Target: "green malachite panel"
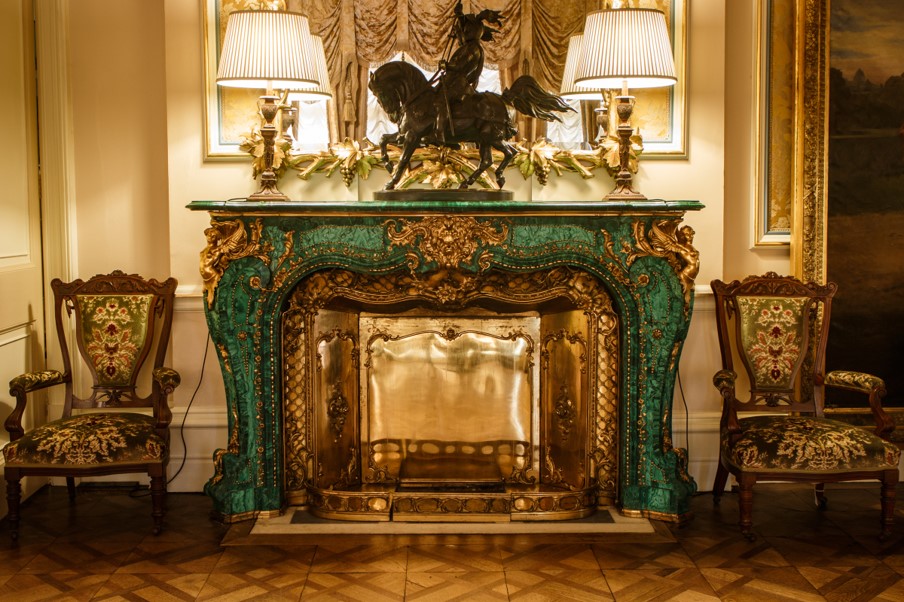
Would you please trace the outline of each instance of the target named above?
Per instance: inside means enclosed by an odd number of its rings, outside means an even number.
[[[664,517],[686,516],[696,485],[688,474],[686,452],[671,445],[671,404],[679,356],[689,325],[693,303],[692,287],[697,265],[690,228],[679,226],[685,212],[703,208],[697,201],[652,201],[630,203],[588,202],[280,202],[274,203],[194,201],[188,209],[210,212],[213,225],[223,228],[218,244],[204,250],[210,265],[202,267],[208,325],[219,353],[226,393],[230,440],[215,456],[215,474],[205,488],[219,514],[236,519],[284,507],[279,314],[287,297],[299,281],[314,271],[334,267],[372,275],[405,268],[423,274],[435,272],[443,258],[464,273],[493,268],[528,272],[559,266],[575,266],[596,275],[610,292],[620,319],[621,359],[618,504],[626,511]],[[473,218],[474,240],[437,240],[433,246],[425,245],[423,233],[405,242],[391,239],[443,216]],[[469,254],[449,255],[446,243],[454,247],[472,244]]]

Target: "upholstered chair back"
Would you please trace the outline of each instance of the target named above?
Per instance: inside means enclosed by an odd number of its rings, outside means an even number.
[[[154,415],[161,427],[168,424],[171,414],[160,393],[161,384],[166,385],[170,370],[163,366],[169,339],[175,281],[170,279],[163,283],[147,281],[121,273],[115,273],[107,277],[95,277],[88,281],[63,282],[56,278],[51,284],[55,296],[57,327],[65,374],[71,375],[73,367],[70,352],[73,348],[82,359],[91,378],[89,393],[76,389],[71,377],[67,379],[63,416],[71,416],[73,409],[126,408],[153,407]],[[154,362],[145,375],[139,383],[142,368],[150,356]],[[65,325],[70,319],[74,322],[72,329]],[[68,339],[71,333],[74,344]]]
[[[730,283],[715,281],[713,285],[724,367],[733,371],[737,362],[743,369],[749,383],[749,397],[738,392],[737,409],[743,411],[791,411],[821,414],[824,397],[822,383],[824,371],[824,358],[831,302],[837,288],[833,283],[824,286],[800,283],[778,278],[773,279],[767,278]]]

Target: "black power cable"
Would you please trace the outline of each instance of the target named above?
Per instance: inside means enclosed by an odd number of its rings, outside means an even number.
[[[208,332],[200,370],[199,379],[188,404],[186,407],[180,427],[180,438],[183,445],[183,457],[179,469],[167,480],[167,486],[176,478],[183,469],[187,460],[187,443],[185,438],[184,429],[188,414],[203,381],[204,374],[211,338]]]
[[[178,470],[166,482],[167,487],[182,472],[187,460],[187,445],[184,430],[188,414],[203,381],[206,364],[211,338],[208,332],[199,375],[199,379],[184,413],[180,426],[180,436],[183,446],[183,456]],[[150,491],[138,486],[130,492],[130,497],[142,497],[150,495]]]

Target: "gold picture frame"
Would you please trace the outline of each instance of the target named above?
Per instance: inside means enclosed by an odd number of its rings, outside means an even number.
[[[896,5],[888,3],[862,3],[855,0],[797,0],[799,40],[797,58],[800,74],[797,91],[797,140],[794,221],[791,244],[792,270],[804,280],[836,283],[839,287],[832,306],[832,333],[826,351],[826,370],[866,371],[883,379],[887,388],[884,404],[899,410],[904,404],[904,377],[900,370],[900,338],[904,321],[904,266],[895,243],[904,227],[904,209],[899,200],[904,172],[900,77],[904,64],[904,42],[900,35],[904,20]],[[838,405],[860,405],[862,400],[841,398]]]
[[[250,133],[256,123],[256,101],[261,91],[218,88],[215,81],[219,47],[225,28],[225,18],[232,10],[258,8],[262,0],[199,0],[201,4],[204,71],[204,160],[232,160],[247,159],[248,155],[239,148],[244,137]],[[687,15],[687,0],[639,0],[637,6],[662,9],[672,31],[676,73],[679,82],[673,87],[656,90],[642,90],[632,91],[637,97],[638,109],[635,113],[635,123],[644,136],[643,159],[683,159],[687,157],[687,101],[686,97]],[[280,0],[279,4],[285,7],[285,2]]]
[[[757,51],[756,62],[757,84],[756,154],[754,240],[754,246],[790,245],[794,187],[795,117],[796,37],[795,32],[795,4],[784,0],[757,0]]]
[[[791,242],[791,267],[794,274],[806,281],[824,282],[826,278],[826,210],[828,78],[828,58],[830,25],[828,0],[795,0],[796,61],[798,72],[795,99],[795,129],[794,200]]]

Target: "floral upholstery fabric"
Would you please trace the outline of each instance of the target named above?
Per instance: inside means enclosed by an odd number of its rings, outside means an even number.
[[[752,371],[756,388],[789,389],[793,386],[794,369],[802,352],[804,329],[803,311],[809,300],[805,297],[777,297],[737,296],[739,315],[739,344]]]
[[[865,429],[829,419],[800,416],[751,416],[740,420],[742,434],[732,447],[729,443],[727,432],[723,432],[721,443],[723,458],[736,468],[761,472],[773,471],[777,472],[800,471],[830,473],[857,470],[893,468],[897,466],[901,451],[897,446],[882,439]]]
[[[874,389],[885,388],[885,383],[881,378],[867,373],[850,371],[835,370],[826,375],[825,382],[826,386],[833,386],[868,393]]]
[[[136,363],[148,339],[148,322],[153,295],[82,295],[77,297],[77,308],[80,325],[79,329],[83,347],[96,372],[97,385],[103,387],[129,385],[137,367]]]
[[[64,465],[83,466],[105,464],[149,462],[160,460],[165,456],[166,442],[155,431],[153,417],[132,413],[90,413],[77,415],[54,421],[28,432],[21,438],[6,445],[3,450],[6,465],[24,466]]]
[[[28,392],[45,387],[63,383],[64,380],[62,372],[55,370],[47,370],[45,371],[33,372],[20,375],[10,380],[9,385],[10,389],[21,388],[23,391]]]

